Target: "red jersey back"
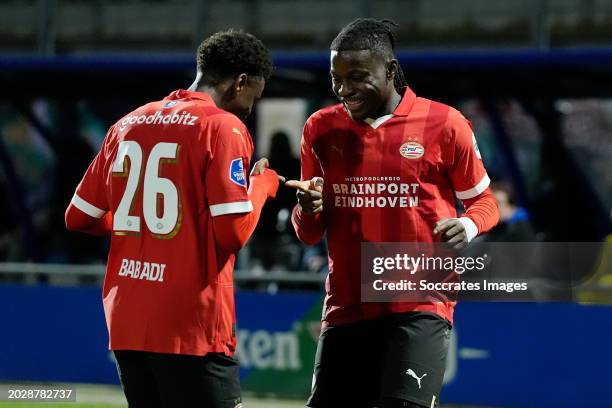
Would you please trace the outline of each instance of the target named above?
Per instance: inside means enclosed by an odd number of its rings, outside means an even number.
[[[342,105],[335,105],[317,112],[310,117],[305,126],[302,141],[302,179],[306,180],[316,176],[324,177],[324,221],[326,226],[329,251],[329,273],[326,285],[327,293],[323,320],[332,325],[372,318],[389,313],[416,310],[433,312],[451,321],[454,303],[360,303],[360,254],[362,242],[434,242],[433,230],[435,223],[442,218],[456,217],[455,198],[465,199],[475,197],[487,188],[489,180],[475,145],[475,141],[469,122],[456,110],[446,105],[418,97],[407,87],[401,102],[392,114],[369,122],[359,122],[351,119]]]
[[[229,355],[235,351],[233,280],[234,255],[224,253],[216,246],[212,226],[212,217],[225,214],[251,212],[252,205],[248,198],[246,171],[249,167],[253,149],[252,140],[243,123],[235,116],[216,107],[208,94],[177,90],[163,100],[144,105],[121,119],[111,127],[97,156],[93,161],[75,193],[73,204],[90,215],[99,217],[109,210],[113,213],[113,230],[103,291],[104,307],[110,338],[110,348],[181,354],[202,355],[208,352],[223,352]]]

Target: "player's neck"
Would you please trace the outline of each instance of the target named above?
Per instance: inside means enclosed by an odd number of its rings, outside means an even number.
[[[401,95],[397,92],[398,91],[394,88],[388,101],[385,105],[384,108],[384,112],[378,117],[388,115],[393,113],[399,104],[401,100]]]
[[[223,99],[223,93],[219,91],[216,87],[203,85],[204,86],[198,86],[195,90],[198,92],[202,92],[207,94],[213,99],[214,103],[218,106],[220,106]]]
[[[223,98],[223,94],[224,90],[217,89],[217,87],[209,85],[201,85],[200,83],[203,75],[199,70],[194,81],[188,89],[189,91],[202,92],[208,94],[213,100],[217,106],[220,106],[221,102]]]
[[[395,110],[399,104],[401,100],[401,96],[394,88],[391,92],[390,96],[387,101],[387,102],[382,105],[380,110],[377,111],[368,116],[369,119],[374,120],[392,114]]]

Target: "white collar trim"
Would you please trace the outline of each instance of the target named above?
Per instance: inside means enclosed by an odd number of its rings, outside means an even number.
[[[392,118],[395,115],[391,114],[389,114],[378,118],[379,119],[366,118],[364,121],[370,125],[373,129],[376,129],[388,120]]]

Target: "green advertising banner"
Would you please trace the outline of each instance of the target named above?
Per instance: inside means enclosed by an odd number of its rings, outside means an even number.
[[[237,294],[236,298],[238,322],[237,335],[237,356],[240,361],[242,386],[244,391],[260,395],[275,395],[287,397],[306,398],[309,394],[311,385],[315,352],[321,325],[322,296],[315,294],[303,294],[299,293],[270,295],[259,293],[242,292]]]

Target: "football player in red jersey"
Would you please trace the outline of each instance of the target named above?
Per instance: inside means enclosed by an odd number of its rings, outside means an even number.
[[[190,90],[176,90],[162,100],[148,103],[127,114],[111,127],[98,154],[83,177],[66,212],[66,227],[71,230],[97,234],[111,233],[111,244],[103,290],[103,301],[111,348],[116,358],[121,382],[130,407],[240,407],[241,403],[238,365],[233,356],[236,347],[233,272],[235,254],[252,234],[266,199],[275,196],[279,180],[264,158],[256,163],[249,177],[248,173],[254,145],[247,129],[241,120],[249,114],[255,101],[260,97],[272,70],[271,55],[261,41],[248,33],[228,31],[214,34],[202,42],[197,53],[198,76]]]
[[[361,301],[360,251],[362,242],[447,242],[455,248],[462,248],[478,234],[488,231],[498,222],[497,204],[488,188],[489,179],[480,157],[470,125],[460,112],[446,105],[416,96],[407,85],[393,50],[395,45],[394,24],[388,20],[358,19],[343,28],[331,44],[331,68],[332,88],[341,103],[315,112],[304,125],[301,150],[301,181],[291,180],[285,185],[298,189],[298,203],[294,209],[292,219],[297,235],[304,243],[315,244],[326,232],[329,251],[329,274],[327,278],[322,330],[316,355],[312,392],[308,402],[309,407],[437,407],[442,384],[453,316],[454,302],[403,302],[369,303]],[[458,218],[455,207],[456,197],[462,201],[467,212]]]

